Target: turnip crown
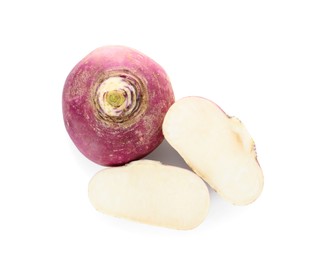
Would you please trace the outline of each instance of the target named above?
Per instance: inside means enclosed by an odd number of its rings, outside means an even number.
[[[145,79],[144,79],[128,70],[113,70],[108,72],[97,81],[94,87],[93,102],[96,115],[106,123],[126,123],[135,121],[136,120],[131,120],[146,111],[148,96]]]
[[[111,106],[115,108],[120,107],[123,105],[126,100],[126,96],[124,91],[120,90],[114,90],[106,93],[105,98],[107,99],[106,102]]]

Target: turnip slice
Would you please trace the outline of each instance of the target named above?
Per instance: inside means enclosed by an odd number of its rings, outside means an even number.
[[[161,164],[160,162],[148,160],[140,160],[131,163],[125,166],[105,169],[96,174],[91,180],[89,184],[89,197],[92,205],[100,212],[117,217],[124,218],[148,224],[182,230],[191,229],[197,226],[203,221],[207,214],[209,205],[209,195],[207,187],[201,179],[191,171],[181,168]]]
[[[206,99],[199,97],[187,97],[176,102],[168,111],[164,120],[163,127],[164,136],[167,140],[178,152],[184,159],[191,168],[225,199],[236,205],[245,205],[250,203],[257,199],[261,192],[263,187],[263,174],[258,162],[254,142],[245,127],[237,118],[228,116],[214,103]]]

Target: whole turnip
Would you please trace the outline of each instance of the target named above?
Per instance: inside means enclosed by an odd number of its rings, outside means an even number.
[[[165,114],[174,101],[174,94],[169,80],[164,70],[153,60],[141,53],[133,49],[121,46],[106,46],[94,50],[77,64],[67,77],[64,87],[62,101],[65,126],[72,140],[79,150],[88,158],[94,162],[105,166],[121,165],[145,156],[157,147],[163,141],[162,124]]]

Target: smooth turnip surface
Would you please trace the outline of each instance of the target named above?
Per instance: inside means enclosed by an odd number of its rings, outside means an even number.
[[[190,167],[224,198],[236,205],[245,205],[254,201],[261,193],[263,186],[263,176],[262,171],[258,163],[254,143],[243,124],[237,118],[227,116],[217,105],[206,99],[198,97],[187,97],[178,101],[169,109],[164,120],[163,127],[164,136],[167,140],[178,152],[184,159]]]
[[[89,184],[89,197],[92,204],[97,210],[103,213],[144,223],[159,226],[177,229],[191,229],[199,225],[204,219],[208,213],[209,201],[209,192],[204,182],[199,177],[189,170],[172,166],[163,165],[157,161],[145,160],[140,160],[131,163],[125,166],[105,169],[96,174],[91,180]]]
[[[165,113],[174,101],[174,96],[169,79],[163,69],[154,61],[136,50],[121,46],[107,46],[96,49],[79,62],[67,77],[64,88],[62,101],[65,126],[72,140],[79,150],[88,158],[96,163],[103,165],[121,165],[133,160],[138,159],[146,155],[156,148],[163,141],[162,124]]]

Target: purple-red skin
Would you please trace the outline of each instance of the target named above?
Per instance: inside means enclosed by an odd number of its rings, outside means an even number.
[[[62,99],[62,104],[63,114],[66,130],[74,143],[81,153],[94,162],[101,165],[108,166],[122,165],[145,156],[155,149],[163,141],[162,126],[164,117],[169,108],[174,102],[174,94],[169,80],[165,72],[159,64],[143,54],[133,49],[121,46],[105,46],[95,50],[88,55],[77,64],[70,73],[67,78],[64,87]],[[130,71],[144,82],[147,93],[142,93],[144,96],[143,102],[147,104],[144,110],[132,120],[128,120],[125,122],[118,122],[108,123],[99,117],[94,102],[94,93],[95,89],[104,78],[106,74],[114,71]]]

